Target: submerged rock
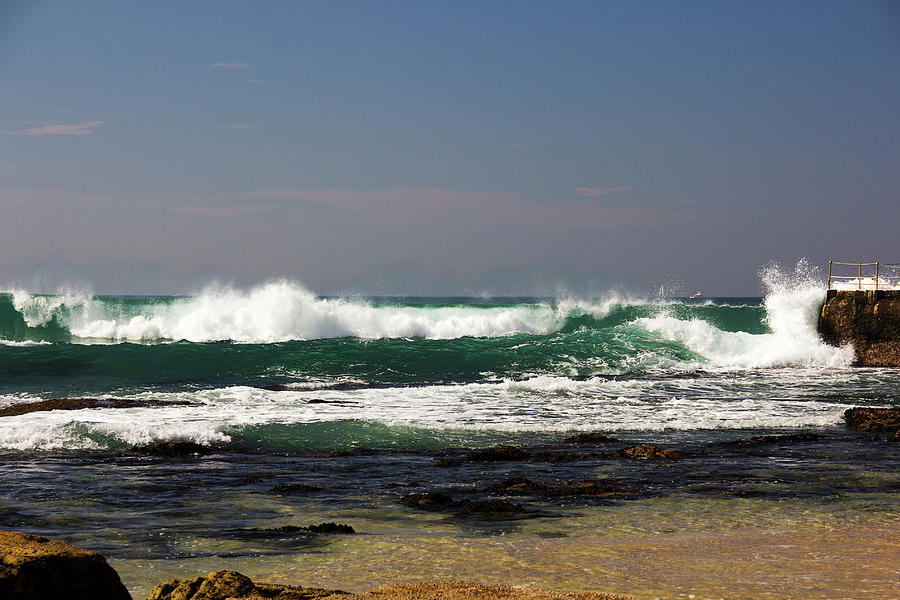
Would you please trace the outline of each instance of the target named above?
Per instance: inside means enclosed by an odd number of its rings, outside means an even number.
[[[548,489],[546,485],[540,484],[522,476],[518,476],[509,478],[500,483],[487,487],[485,491],[496,494],[513,495],[542,495],[546,493]]]
[[[499,500],[487,500],[479,501],[465,500],[456,504],[457,509],[456,516],[469,517],[486,517],[490,518],[507,517],[514,515],[518,515],[525,512],[524,508],[521,504]]]
[[[507,495],[526,495],[552,497],[591,498],[618,496],[634,493],[634,489],[630,486],[619,481],[605,480],[588,480],[572,483],[566,483],[550,485],[538,483],[524,477],[513,477],[485,489],[488,493]]]
[[[100,554],[79,548],[61,541],[9,531],[0,531],[0,598],[12,600],[42,600],[51,599],[72,600],[132,600],[130,595],[116,572]]]
[[[495,446],[474,451],[470,453],[465,457],[465,461],[470,462],[493,462],[526,460],[529,456],[529,452],[521,448],[510,446]]]
[[[446,508],[454,505],[454,501],[450,495],[442,492],[432,492],[428,493],[419,493],[409,494],[401,498],[401,502],[409,506],[417,508]]]
[[[669,449],[664,449],[651,444],[646,444],[623,449],[613,453],[613,456],[617,456],[630,458],[651,459],[677,459],[681,456],[676,452]]]
[[[273,487],[270,491],[270,493],[285,495],[290,494],[297,494],[314,493],[323,491],[323,488],[314,485],[299,483],[295,483],[293,484],[287,484]]]
[[[720,445],[731,446],[748,446],[778,444],[789,443],[803,443],[820,441],[823,437],[822,435],[808,432],[797,432],[799,433],[772,435],[757,436],[747,439],[740,439],[723,442]]]

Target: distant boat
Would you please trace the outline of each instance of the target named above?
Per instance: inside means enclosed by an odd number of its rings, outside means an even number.
[[[662,284],[659,288],[658,293],[658,298],[664,298],[665,294],[664,287]]]
[[[699,291],[696,292],[689,297],[692,299],[694,299],[702,297],[702,293]]]

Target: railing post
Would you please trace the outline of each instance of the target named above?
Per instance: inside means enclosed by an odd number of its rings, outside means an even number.
[[[832,273],[832,265],[833,261],[829,260],[828,275],[828,285],[827,289],[831,289]]]
[[[862,290],[862,265],[861,260],[858,264],[858,284],[859,290]]]
[[[875,288],[876,292],[878,290],[879,278],[879,264],[876,260],[875,267]]]

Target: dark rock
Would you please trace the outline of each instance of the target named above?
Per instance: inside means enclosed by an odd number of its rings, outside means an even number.
[[[490,462],[513,461],[526,460],[529,456],[529,452],[523,449],[511,446],[496,446],[473,451],[466,456],[465,460],[471,462]]]
[[[564,484],[550,488],[549,493],[552,495],[566,497],[603,497],[620,496],[633,491],[631,487],[626,485],[621,482],[606,480],[587,480],[581,482]]]
[[[601,432],[583,432],[564,439],[564,442],[579,444],[595,444],[614,443],[620,441],[617,439],[606,435]]]
[[[401,502],[410,506],[417,508],[426,508],[430,509],[439,508],[446,508],[454,505],[454,501],[450,495],[442,492],[431,492],[429,493],[421,493],[409,494],[401,498]]]
[[[456,516],[465,517],[475,516],[480,517],[507,517],[511,515],[517,515],[525,512],[524,507],[517,503],[499,500],[490,500],[480,501],[464,500],[456,505],[457,509]]]
[[[777,444],[790,443],[803,443],[819,441],[822,439],[822,435],[813,433],[802,432],[797,433],[777,435],[755,436],[748,439],[739,439],[722,442],[722,445],[731,446],[747,446]]]
[[[341,534],[343,535],[356,533],[352,526],[345,524],[340,524],[332,522],[322,523],[318,525],[311,525],[306,528],[309,532],[320,534]]]
[[[140,400],[117,398],[57,398],[33,402],[19,403],[0,409],[0,417],[15,416],[36,412],[58,410],[76,410],[92,408],[123,408],[146,407],[182,405],[190,405],[194,403],[179,401],[164,402],[156,400]]]
[[[517,495],[541,495],[545,494],[548,486],[537,483],[523,476],[509,478],[498,484],[495,484],[486,488],[487,492],[496,494]]]
[[[168,441],[166,442],[155,442],[134,448],[135,452],[157,456],[178,456],[201,455],[212,453],[215,449],[203,445],[185,441]]]
[[[311,534],[354,534],[355,530],[351,525],[329,522],[305,527],[289,525],[273,528],[249,528],[232,530],[226,533],[231,537],[242,539],[283,539],[299,537],[307,537]]]
[[[633,492],[632,487],[618,481],[602,480],[590,480],[574,483],[566,483],[554,485],[547,485],[535,482],[524,477],[513,477],[485,489],[489,493],[509,495],[538,495],[552,497],[602,497],[621,496]]]
[[[293,494],[299,494],[314,493],[322,491],[323,488],[314,485],[299,483],[295,483],[293,484],[289,484],[273,487],[270,491],[270,493],[286,495]]]
[[[562,452],[545,451],[535,453],[532,457],[535,461],[546,462],[550,463],[567,462],[592,459],[602,455],[596,453]]]
[[[651,459],[674,459],[681,458],[679,454],[673,450],[663,449],[657,446],[649,444],[626,448],[613,453],[613,456],[630,458]]]
[[[858,408],[847,409],[844,413],[844,418],[847,424],[851,429],[868,432],[889,432],[900,431],[900,409],[890,408],[883,408],[879,409],[871,408]]]
[[[109,566],[103,556],[71,545],[64,542],[10,531],[0,531],[0,598],[12,600],[44,600],[51,599],[80,600],[132,600],[130,595],[113,568]]]

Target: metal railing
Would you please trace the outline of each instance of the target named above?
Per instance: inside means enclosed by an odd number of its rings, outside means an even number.
[[[829,261],[828,278],[828,289],[833,289],[833,285],[837,285],[843,282],[847,284],[835,289],[849,290],[856,289],[861,290],[900,289],[900,263],[861,262],[851,263],[847,262]],[[854,267],[856,272],[852,275],[838,275],[833,273],[833,266],[837,266],[839,271],[845,273],[849,271],[848,267]]]

